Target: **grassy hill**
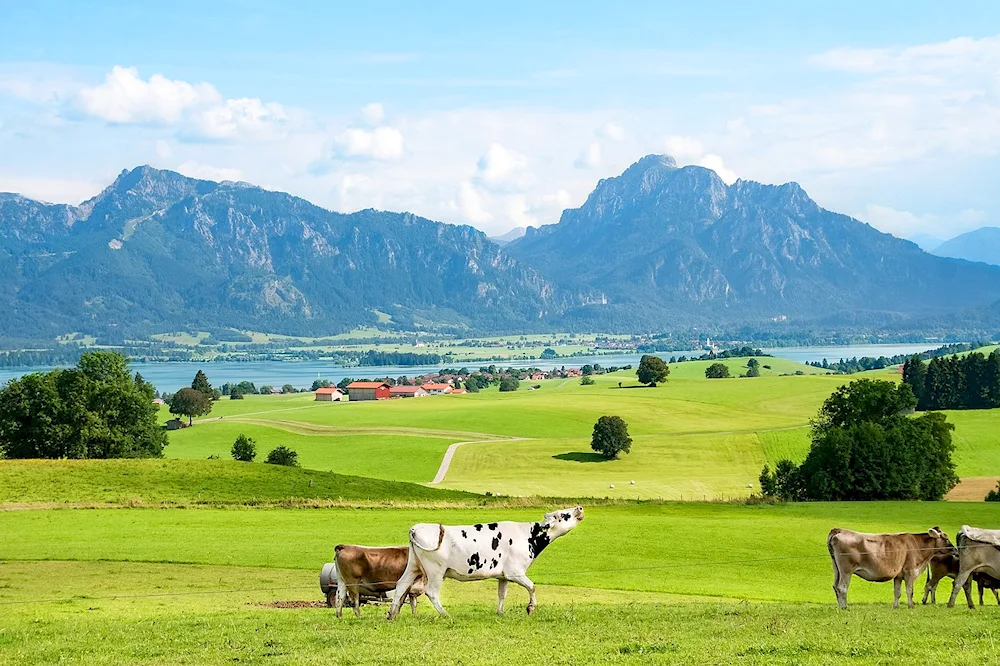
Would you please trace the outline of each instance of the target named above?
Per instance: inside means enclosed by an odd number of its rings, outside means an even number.
[[[703,373],[710,361],[674,363],[669,381],[654,388],[639,385],[632,371],[595,376],[595,386],[581,386],[578,379],[524,381],[517,392],[499,393],[493,388],[477,394],[361,403],[315,403],[310,393],[281,396],[250,396],[240,401],[221,400],[208,418],[196,422],[196,427],[172,433],[167,456],[183,458],[226,457],[234,437],[242,432],[257,438],[262,452],[280,442],[298,450],[306,467],[385,479],[430,482],[449,444],[472,441],[458,448],[442,486],[455,489],[516,495],[691,499],[744,496],[753,492],[761,467],[785,457],[800,460],[809,449],[808,425],[823,401],[839,386],[864,376],[899,382],[896,368],[848,376],[836,375],[788,360],[761,357],[763,377],[706,380]],[[1000,429],[990,427],[993,412],[948,414],[956,425],[956,457],[960,475],[980,477],[1000,472]],[[608,413],[625,418],[634,441],[631,453],[616,462],[599,461],[588,447],[594,421]],[[746,372],[747,358],[724,360],[734,376]]]
[[[122,505],[195,504],[275,504],[313,500],[326,502],[370,504],[385,503],[470,503],[478,498],[467,493],[429,488],[418,485],[256,463],[240,463],[229,460],[0,460],[0,508],[44,504],[118,504]]]

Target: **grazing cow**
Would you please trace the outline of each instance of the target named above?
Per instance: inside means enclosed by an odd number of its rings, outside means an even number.
[[[938,526],[923,534],[869,534],[840,529],[832,529],[828,537],[828,546],[834,569],[834,589],[839,607],[846,608],[848,592],[852,575],[857,575],[863,579],[874,582],[894,581],[894,608],[898,608],[902,582],[906,583],[908,607],[913,608],[913,583],[935,555],[945,555],[954,551],[954,547]],[[952,595],[957,594],[957,586]]]
[[[934,555],[927,567],[927,578],[922,603],[926,604],[929,597],[932,604],[936,604],[936,589],[940,581],[946,577],[951,578],[953,583],[959,572],[959,557],[956,549],[946,555],[942,554]],[[965,590],[967,595],[971,594],[968,583]]]
[[[444,578],[466,581],[498,579],[498,615],[503,612],[508,583],[513,582],[525,588],[529,594],[528,615],[536,608],[535,588],[526,571],[542,551],[554,540],[566,534],[584,519],[584,509],[578,506],[546,514],[542,521],[533,523],[499,522],[461,526],[446,526],[438,524],[419,524],[410,529],[410,547],[408,564],[397,585],[395,598],[389,612],[388,619],[395,619],[401,605],[402,597],[422,568],[427,580],[425,593],[440,615],[447,615],[439,600],[439,592]]]
[[[978,572],[984,573],[994,578],[1000,578],[1000,530],[990,530],[975,528],[965,525],[961,529],[957,537],[960,564],[959,570],[948,606],[953,608],[956,600],[958,587],[966,585],[972,575]],[[967,601],[970,608],[974,607],[971,597],[967,595]]]
[[[396,547],[368,547],[342,544],[335,547],[335,568],[338,580],[336,600],[335,604],[337,618],[341,617],[343,604],[349,594],[352,598],[355,615],[360,617],[360,604],[362,596],[379,596],[395,590],[397,582],[407,567],[408,555],[408,548],[404,546]],[[404,597],[408,596],[412,613],[416,612],[417,597],[424,592],[425,579],[418,567],[414,575],[414,580],[405,592]]]

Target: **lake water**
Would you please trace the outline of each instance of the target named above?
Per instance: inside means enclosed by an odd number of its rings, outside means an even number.
[[[204,369],[214,387],[246,380],[254,382],[257,386],[268,385],[279,387],[287,383],[297,387],[310,387],[314,379],[321,378],[336,382],[345,377],[360,379],[378,377],[418,376],[439,370],[442,366],[420,366],[342,367],[332,362],[320,361],[259,361],[247,362],[221,361],[217,362],[171,362],[133,363],[130,367],[162,391],[174,391],[190,384],[197,370]],[[834,361],[844,358],[868,356],[874,357],[916,353],[934,348],[936,344],[919,344],[810,347],[789,347],[763,350],[775,356],[801,362],[820,361],[824,358]],[[498,362],[494,364],[506,367],[535,367],[550,369],[597,363],[605,367],[610,366],[637,365],[642,354],[610,354],[594,356],[568,357],[549,360],[526,360]],[[26,373],[50,368],[7,368],[0,370],[0,384]],[[700,355],[703,351],[658,352],[661,357]],[[465,363],[471,370],[491,363]]]

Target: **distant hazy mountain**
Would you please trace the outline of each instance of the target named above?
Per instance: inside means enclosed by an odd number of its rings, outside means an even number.
[[[826,328],[947,319],[944,314],[960,310],[966,320],[993,319],[1000,290],[1000,267],[934,256],[849,217],[821,209],[796,183],[772,186],[741,180],[728,187],[712,170],[677,166],[669,157],[652,155],[639,160],[620,176],[600,181],[583,206],[564,212],[559,223],[531,230],[502,248],[472,227],[438,223],[409,214],[365,210],[350,214],[333,213],[294,196],[241,183],[202,181],[145,166],[126,172],[98,196],[78,206],[49,205],[11,194],[0,195],[0,337],[46,337],[72,331],[139,337],[163,330],[234,328],[301,334],[325,334],[376,321],[375,311],[389,313],[401,327],[440,325],[475,331],[510,331],[548,328],[641,331],[687,326],[733,327],[779,320]]]
[[[475,228],[433,222],[413,215],[367,210],[345,215],[325,210],[296,197],[243,184],[197,181],[172,172],[142,167],[126,172],[97,197],[77,207],[47,205],[15,195],[0,194],[0,309],[0,334],[28,336],[78,330],[100,332],[113,328],[139,333],[188,326],[324,333],[375,321],[374,308],[391,314],[404,326],[426,321],[489,329],[532,326],[558,308],[554,286],[507,255]]]
[[[931,252],[945,241],[945,239],[929,234],[923,233],[916,233],[906,237],[910,240],[926,251]]]
[[[698,166],[677,167],[671,157],[652,155],[639,160],[618,177],[602,180],[581,208],[566,210],[558,223],[531,230],[505,249],[555,282],[591,303],[569,314],[586,318],[608,316],[617,323],[628,318],[674,321],[699,317],[709,321],[766,319],[785,316],[834,322],[874,320],[982,306],[1000,294],[1000,269],[927,255],[917,245],[880,232],[858,220],[822,209],[795,183],[774,186],[741,180],[728,187],[713,171]]]
[[[969,261],[981,262],[1000,266],[1000,227],[983,227],[976,230],[962,234],[942,244],[932,251],[938,256],[965,259]]]
[[[526,230],[525,227],[516,227],[505,233],[499,236],[492,236],[488,238],[493,241],[502,246],[508,243],[524,236]]]

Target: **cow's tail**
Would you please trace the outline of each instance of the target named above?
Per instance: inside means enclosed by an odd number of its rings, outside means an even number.
[[[428,548],[417,542],[417,527],[411,528],[409,535],[411,548],[416,547],[424,551],[433,552],[439,550],[442,546],[445,534],[445,528],[442,523],[438,525],[439,530],[437,544],[434,548]]]
[[[833,540],[842,530],[839,528],[835,528],[830,531],[827,541],[829,554],[830,554],[835,577],[834,586],[838,587],[840,583],[840,570],[835,557]]]

